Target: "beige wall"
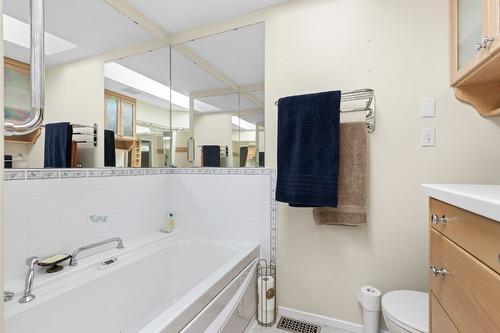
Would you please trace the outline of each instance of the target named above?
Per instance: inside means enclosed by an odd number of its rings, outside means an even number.
[[[232,150],[233,152],[232,137],[232,130],[231,113],[211,113],[209,114],[195,114],[194,121],[194,135],[196,147],[196,155],[194,165],[198,168],[201,164],[201,149],[197,146],[206,145],[213,145],[228,146],[229,153],[229,157],[227,158],[221,156],[221,166],[226,167],[232,167],[233,163]]]
[[[87,144],[79,144],[78,149],[78,156],[84,167],[102,167],[104,163],[103,135],[104,123],[104,85],[103,60],[96,57],[48,68],[46,72],[45,118],[44,123],[62,122],[66,121],[88,125],[98,124],[98,143],[97,147]],[[34,168],[43,167],[44,131],[33,147],[29,156],[29,165]]]
[[[266,166],[276,166],[276,110],[273,100],[287,95],[336,89],[374,88],[377,96],[377,127],[375,133],[369,135],[370,154],[369,219],[367,227],[358,229],[314,225],[310,209],[295,209],[279,204],[278,288],[280,305],[350,321],[361,322],[361,311],[355,299],[360,287],[369,283],[385,291],[405,288],[425,291],[427,287],[428,247],[426,218],[427,206],[420,184],[425,182],[486,183],[500,183],[498,168],[500,164],[500,120],[483,119],[472,108],[457,101],[448,85],[448,1],[354,0],[295,1],[273,12],[266,18]],[[420,98],[429,96],[437,96],[437,118],[421,119],[419,115]],[[422,148],[418,145],[420,127],[433,127],[437,129],[436,148]]]
[[[157,125],[161,125],[166,127],[170,127],[170,112],[168,109],[159,107],[148,103],[137,100],[136,116],[138,121],[149,122]],[[189,128],[189,116],[187,111],[172,111],[172,128]]]

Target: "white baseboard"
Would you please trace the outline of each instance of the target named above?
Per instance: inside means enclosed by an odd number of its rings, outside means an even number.
[[[310,313],[281,306],[278,306],[278,314],[281,315],[297,319],[311,322],[332,327],[334,328],[347,330],[351,331],[355,333],[363,333],[363,325],[320,315]],[[384,330],[380,330],[380,333],[389,333],[388,331]]]

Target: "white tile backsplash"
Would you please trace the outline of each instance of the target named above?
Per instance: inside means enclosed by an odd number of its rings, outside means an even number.
[[[79,246],[114,236],[121,236],[125,242],[159,231],[169,211],[175,212],[178,229],[210,236],[261,242],[261,255],[267,259],[275,246],[275,238],[270,232],[275,230],[273,212],[275,205],[272,195],[275,174],[273,170],[265,169],[254,170],[220,169],[153,169],[87,170],[83,169],[77,171],[15,170],[6,176],[5,187],[5,277],[9,280],[23,276],[26,270],[25,259],[33,254],[42,257],[58,253],[70,253]],[[89,222],[89,215],[108,215],[108,223],[97,224]]]

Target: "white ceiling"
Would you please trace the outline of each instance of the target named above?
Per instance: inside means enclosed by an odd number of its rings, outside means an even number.
[[[244,120],[253,124],[260,123],[264,123],[264,113],[262,112],[263,113],[253,114],[244,114],[240,115],[240,118]]]
[[[248,110],[255,109],[258,107],[243,97],[238,98],[238,94],[231,94],[227,95],[216,96],[201,98],[200,100],[211,105],[215,106],[219,108],[221,112],[229,112],[227,111],[235,112],[239,110]]]
[[[126,0],[128,2],[169,33],[173,33],[189,29],[241,15],[270,6],[288,1],[286,0],[181,0]]]
[[[187,95],[190,92],[195,91],[224,88],[225,85],[201,68],[172,48],[172,88],[177,91]],[[170,61],[169,48],[164,48],[118,60],[116,62],[126,67],[142,74],[152,79],[165,85],[170,86]]]
[[[136,24],[101,0],[46,0],[46,31],[78,46],[76,48],[46,57],[47,67],[126,47],[151,40],[153,36]],[[192,50],[239,85],[264,83],[264,25],[260,24],[222,33],[192,41],[185,45]],[[286,1],[284,0],[182,0],[128,0],[131,4],[169,32],[176,32],[243,14]],[[194,91],[226,88],[226,85],[215,78],[199,66],[172,48],[172,85],[173,89],[184,94]],[[120,64],[166,85],[170,85],[169,60],[169,47],[136,56],[117,60]],[[4,0],[4,13],[29,24],[29,0]],[[29,62],[29,50],[5,41],[5,55],[24,62]],[[228,96],[210,97],[210,103],[224,111],[237,111],[239,106]],[[134,97],[155,105],[165,107],[169,103],[145,92]],[[126,86],[105,79],[106,88],[121,92]],[[240,109],[254,109],[258,107],[242,97]],[[263,91],[253,94],[263,102]]]
[[[187,43],[188,47],[239,85],[260,84],[264,82],[264,33],[263,24],[259,24],[214,35]],[[181,93],[187,95],[191,92],[216,89],[227,88],[227,86],[194,62],[190,60],[172,47],[172,78],[172,88]],[[163,48],[157,50],[117,60],[115,62],[165,85],[170,87],[170,48]],[[259,107],[242,96],[238,102],[238,94],[224,95],[199,99],[218,108],[220,112],[255,109]],[[131,96],[137,99],[161,107],[168,107],[169,103],[142,91],[142,94]],[[122,93],[127,86],[110,80],[105,80],[105,88]],[[250,93],[260,101],[264,103],[264,91]]]
[[[212,65],[217,68],[227,76],[241,85],[255,84],[264,82],[264,50],[265,46],[264,41],[265,37],[264,24],[257,24],[230,31],[199,39],[184,44],[201,56]]]
[[[45,30],[78,46],[77,48],[46,57],[46,65],[50,66],[102,53],[110,50],[122,48],[152,39],[152,35],[112,8],[101,0],[45,0]],[[4,0],[4,13],[29,24],[29,0]],[[24,62],[29,62],[29,50],[6,41],[5,46],[5,55]]]

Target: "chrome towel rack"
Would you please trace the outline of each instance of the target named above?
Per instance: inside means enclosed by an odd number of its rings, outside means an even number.
[[[229,154],[228,145],[222,146],[219,145],[220,151],[220,156],[230,157],[229,156]],[[203,145],[201,145],[196,147],[200,148],[202,151],[203,149]]]
[[[74,140],[77,144],[86,143],[93,144],[94,147],[98,146],[97,145],[97,125],[95,122],[92,126],[79,124],[75,123],[71,123],[71,125],[74,129],[77,128],[83,129],[88,128],[92,128],[92,132],[87,132],[81,131],[77,132],[73,132],[73,135],[84,136],[89,136],[93,137],[90,140],[86,139],[87,140],[82,140],[78,139]]]
[[[376,113],[375,98],[374,89],[360,89],[349,91],[342,92],[341,97],[341,108],[340,112],[346,113],[351,112],[366,112],[366,122],[368,133],[373,133],[375,130],[375,117]],[[364,106],[360,107],[354,107],[348,108],[348,103],[352,102],[363,101],[366,100]],[[274,105],[278,106],[278,101],[275,101]]]
[[[90,139],[86,139],[76,138],[74,141],[78,144],[92,144],[95,148],[97,145],[97,124],[95,123],[92,125],[86,125],[75,123],[70,123],[70,124],[73,128],[74,129],[85,129],[87,128],[92,129],[92,132],[87,132],[79,130],[80,131],[73,132],[73,135],[82,136],[88,136],[92,137]],[[45,124],[40,127],[45,128]]]

